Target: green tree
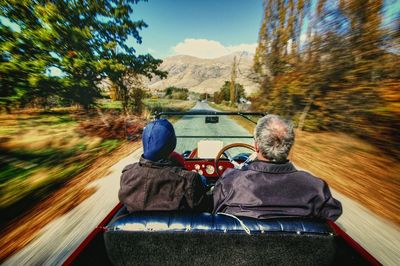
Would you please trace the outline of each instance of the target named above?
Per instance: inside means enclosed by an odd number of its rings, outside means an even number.
[[[165,96],[170,99],[174,99],[185,100],[189,97],[189,90],[186,88],[180,88],[172,86],[165,88]]]
[[[0,15],[8,19],[20,27],[21,31],[14,31],[2,24],[1,54],[2,66],[0,70],[2,87],[7,88],[1,93],[2,101],[6,104],[22,97],[30,98],[39,96],[44,97],[55,94],[72,102],[78,103],[87,108],[95,102],[96,98],[101,97],[98,85],[103,78],[108,77],[117,87],[117,91],[123,101],[124,110],[126,111],[129,99],[128,85],[124,77],[131,73],[148,76],[158,75],[163,77],[167,74],[156,69],[162,61],[154,59],[151,55],[135,55],[135,50],[127,44],[128,37],[133,37],[139,45],[142,41],[138,31],[147,26],[142,20],[134,21],[132,17],[133,6],[138,0],[69,1],[65,0],[49,1],[26,0],[20,1],[0,1]],[[57,77],[53,77],[47,74],[50,68],[58,68],[63,75]]]
[[[13,29],[5,24],[0,19],[0,30],[1,34],[0,41],[0,58],[1,62],[0,69],[0,79],[1,85],[0,100],[0,104],[10,111],[10,106],[16,103],[20,103],[22,98],[37,93],[39,89],[41,93],[39,96],[49,95],[56,84],[58,80],[54,80],[54,82],[49,82],[49,77],[45,74],[47,69],[54,61],[47,49],[47,43],[52,39],[47,30],[43,29],[42,23],[36,14],[34,8],[26,3],[18,1],[0,1],[0,15],[19,26]],[[37,89],[43,85],[47,86]]]
[[[220,90],[214,93],[214,102],[216,103],[220,103],[223,101],[230,101],[231,97],[231,91],[232,87],[231,85],[231,81],[225,81],[224,85],[220,88]],[[243,87],[244,86],[240,84],[235,82],[233,90],[235,95],[235,99],[239,102],[240,97],[245,97],[245,92]]]
[[[201,93],[199,96],[199,100],[205,100],[210,98],[212,96],[210,94],[206,93]]]

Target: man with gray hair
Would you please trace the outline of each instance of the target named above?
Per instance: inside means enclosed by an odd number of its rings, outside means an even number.
[[[330,190],[326,182],[304,171],[297,170],[293,164],[287,160],[291,148],[294,142],[294,132],[292,124],[275,115],[267,115],[259,120],[254,132],[255,144],[257,159],[241,169],[227,169],[217,182],[213,191],[214,205],[213,213],[223,212],[238,216],[246,216],[259,219],[283,217],[304,217],[336,220],[342,213],[341,203],[332,197]]]

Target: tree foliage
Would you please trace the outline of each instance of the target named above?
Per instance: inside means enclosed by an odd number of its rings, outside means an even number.
[[[398,64],[400,57],[398,26],[399,14],[395,17],[385,19],[384,2],[380,0],[359,1],[355,0],[318,1],[302,0],[265,0],[264,5],[264,15],[259,35],[259,42],[254,60],[254,68],[261,78],[262,83],[258,98],[253,107],[286,116],[296,121],[301,129],[312,130],[340,130],[351,131],[375,141],[379,144],[389,140],[389,146],[398,145],[398,134],[400,111],[398,104],[400,97],[400,75]]]
[[[96,98],[101,97],[98,85],[101,80],[107,77],[116,85],[118,93],[122,98],[127,99],[131,95],[125,76],[132,74],[149,76],[158,75],[164,77],[165,73],[157,69],[162,60],[155,60],[151,55],[135,55],[135,49],[128,44],[128,38],[132,37],[137,43],[141,43],[140,30],[147,26],[142,20],[134,21],[132,17],[133,6],[138,0],[69,1],[65,0],[49,1],[27,0],[22,1],[10,0],[1,0],[0,5],[0,13],[2,17],[0,27],[1,34],[0,45],[0,77],[1,83],[0,104],[4,106],[20,105],[39,97],[44,99],[56,95],[66,102],[79,104],[87,108],[94,103]],[[50,75],[52,69],[58,70],[59,75]],[[15,27],[4,24],[5,19],[9,20]],[[128,101],[124,101],[126,110]]]
[[[165,88],[165,97],[172,99],[187,100],[189,96],[189,90],[186,88],[180,88],[172,86]]]
[[[226,101],[228,102],[232,98],[231,95],[232,85],[231,87],[232,82],[230,81],[225,81],[224,85],[221,87],[219,91],[214,92],[214,102],[218,104],[222,102],[222,101]],[[233,90],[233,94],[235,95],[234,100],[235,98],[237,102],[241,97],[245,97],[245,91],[242,85],[238,83],[234,83]]]
[[[206,100],[210,99],[211,95],[208,93],[200,93],[198,96],[198,100],[199,100],[203,101],[201,100]]]

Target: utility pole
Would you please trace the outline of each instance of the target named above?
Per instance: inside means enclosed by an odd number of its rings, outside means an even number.
[[[235,87],[235,82],[237,75],[237,68],[236,57],[235,55],[232,67],[231,75],[230,90],[230,101],[233,105],[236,101],[235,92],[236,85]]]

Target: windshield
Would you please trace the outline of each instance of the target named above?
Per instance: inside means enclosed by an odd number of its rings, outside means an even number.
[[[177,145],[175,151],[179,153],[183,153],[198,148],[198,143],[205,140],[218,140],[222,142],[224,146],[234,143],[244,143],[253,145],[254,141],[253,136],[253,132],[256,124],[255,123],[263,114],[261,113],[248,115],[247,112],[243,112],[234,114],[226,114],[210,107],[207,103],[198,102],[191,111],[183,115],[179,120],[174,123],[175,132],[177,137]],[[243,148],[235,148],[229,152],[234,156],[243,153],[250,153],[249,149]],[[162,117],[169,118],[168,113]],[[216,112],[216,114],[210,114],[210,112]],[[207,118],[209,118],[209,122],[205,122]],[[204,111],[204,114],[199,113]]]

